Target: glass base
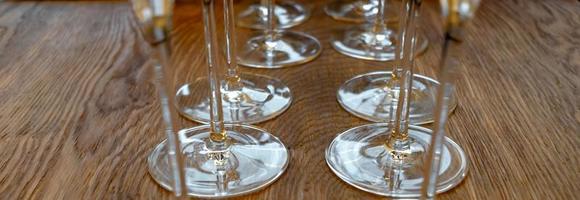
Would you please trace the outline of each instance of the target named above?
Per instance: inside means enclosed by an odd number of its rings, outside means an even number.
[[[224,89],[224,84],[222,84],[222,98],[223,114],[225,123],[232,123],[237,124],[241,123],[248,124],[253,124],[262,122],[273,118],[281,114],[290,106],[292,99],[290,89],[278,79],[266,76],[241,73],[240,76],[242,88],[238,92],[228,91]],[[202,123],[209,123],[210,119],[209,97],[205,94],[209,94],[209,86],[206,78],[200,78],[190,84],[183,85],[177,92],[176,97],[176,105],[181,115],[191,120]]]
[[[184,146],[182,150],[185,156],[187,194],[191,196],[205,198],[219,198],[236,196],[255,192],[269,185],[279,178],[285,170],[288,164],[289,155],[287,149],[279,139],[263,130],[252,126],[244,125],[226,125],[229,147],[229,151],[211,151],[205,147],[209,139],[209,125],[204,125],[180,131],[180,137]],[[153,179],[165,189],[172,190],[172,174],[167,160],[166,141],[163,141],[152,151],[148,158],[148,170]],[[226,182],[222,183],[218,182],[218,171],[225,170],[225,177],[219,176]],[[217,160],[219,154],[228,160]]]
[[[380,71],[359,75],[345,82],[339,89],[337,93],[337,99],[339,103],[346,111],[366,120],[374,122],[387,122],[390,115],[390,102],[398,100],[398,89],[395,87],[394,97],[389,97],[389,82],[392,76],[392,71]],[[432,123],[434,119],[433,111],[435,103],[436,94],[439,82],[431,78],[421,75],[415,74],[413,80],[411,101],[410,108],[410,124],[418,125],[423,124]],[[453,111],[457,104],[453,95],[450,101],[449,114]],[[396,110],[396,102],[393,110]]]
[[[306,7],[301,4],[294,2],[282,1],[284,2],[276,2],[274,9],[275,16],[274,17],[275,22],[278,29],[285,29],[293,27],[298,25],[302,23],[308,19],[310,15],[309,11]],[[267,17],[267,7],[260,4],[251,4],[246,10],[242,11],[238,17],[238,26],[246,28],[259,29],[266,29]]]
[[[333,0],[324,7],[325,13],[336,20],[343,21],[358,23],[373,22],[378,12],[378,0],[358,0],[353,2],[352,0]],[[390,23],[397,22],[399,13],[400,3],[395,1],[387,1],[387,6],[385,12],[385,20]]]
[[[415,198],[419,196],[423,179],[424,160],[431,138],[431,130],[416,126],[409,126],[410,151],[415,159],[393,157],[391,151],[387,150],[385,143],[389,136],[390,130],[385,123],[379,123],[360,126],[346,131],[337,136],[326,150],[326,162],[333,172],[344,181],[357,188],[378,195],[401,198]],[[468,160],[461,147],[446,136],[443,146],[441,158],[441,165],[436,188],[438,194],[449,190],[456,186],[463,180],[467,173]]]
[[[322,49],[321,45],[317,39],[304,33],[285,31],[274,31],[271,36],[272,40],[269,40],[270,36],[265,35],[264,33],[250,38],[239,52],[238,57],[239,64],[250,67],[261,68],[280,68],[302,64],[310,61],[316,58],[320,53]]]
[[[372,25],[363,25],[361,26],[352,26],[343,29],[335,30],[331,36],[331,44],[334,49],[343,54],[352,57],[360,59],[380,61],[390,61],[395,59],[395,48],[397,37],[396,30],[386,28],[377,32],[372,32]],[[420,34],[418,34],[418,39],[416,49],[416,55],[418,55],[426,50],[428,45],[428,40]]]

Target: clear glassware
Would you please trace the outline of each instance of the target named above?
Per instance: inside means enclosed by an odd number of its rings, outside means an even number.
[[[352,57],[360,59],[380,61],[389,61],[394,60],[397,40],[397,31],[387,26],[385,19],[385,9],[389,6],[386,2],[386,0],[378,0],[377,11],[378,9],[377,16],[372,24],[368,24],[349,26],[333,31],[331,38],[331,45],[334,49],[343,54]],[[427,49],[428,41],[422,36],[416,37],[417,39],[418,48],[415,54],[419,54]]]
[[[285,30],[278,30],[276,22],[273,18],[274,15],[267,14],[268,18],[267,28],[263,31],[256,33],[247,40],[241,49],[238,55],[238,60],[239,64],[250,67],[259,68],[280,68],[302,64],[313,60],[319,55],[322,49],[320,42],[316,38],[304,33]],[[266,0],[265,5],[267,5],[267,13],[274,13],[274,0]]]
[[[370,21],[374,21],[377,15],[378,11],[379,0],[331,0],[325,5],[324,10],[326,14],[337,20],[358,23],[364,23]],[[393,5],[386,8],[385,13],[385,18],[387,22],[396,22],[398,19],[399,11],[395,5],[395,1],[388,2]]]
[[[296,2],[290,1],[283,1],[274,4],[273,19],[277,25],[278,28],[283,29],[287,29],[301,24],[307,20],[310,16],[310,10],[302,4]],[[260,0],[260,2],[249,5],[246,9],[240,12],[237,23],[240,27],[256,29],[267,29],[268,23],[268,0]]]
[[[285,170],[288,164],[289,158],[288,150],[280,140],[266,131],[257,127],[249,125],[225,124],[223,120],[222,97],[220,86],[220,80],[226,75],[217,73],[220,67],[224,67],[226,61],[219,55],[214,7],[215,0],[202,0],[205,43],[208,54],[208,73],[211,119],[209,124],[180,130],[177,135],[181,145],[179,152],[184,154],[185,194],[196,197],[205,198],[224,198],[246,194],[257,191],[269,185],[279,178]],[[151,153],[148,158],[148,169],[155,181],[168,190],[174,190],[172,163],[167,161],[173,155],[166,150],[170,144],[163,140]],[[169,82],[174,75],[164,76]],[[223,0],[227,3],[232,3],[232,0]]]
[[[397,101],[389,101],[389,110],[394,111],[389,117],[388,123],[379,123],[364,125],[350,129],[338,135],[326,150],[326,160],[328,165],[335,174],[347,183],[362,190],[379,195],[402,198],[419,198],[422,183],[426,152],[431,140],[432,130],[409,124],[410,105],[412,100],[413,64],[413,53],[415,40],[410,39],[415,35],[414,23],[421,0],[404,0],[401,13],[405,13],[400,20],[402,27],[400,39],[400,44],[397,49],[397,64],[403,67],[401,71],[395,71],[398,82],[399,88]],[[441,160],[442,164],[439,171],[436,192],[440,193],[448,190],[460,183],[467,174],[467,158],[460,146],[448,138],[444,138],[442,142]],[[394,98],[394,92],[390,92],[389,98]]]
[[[269,76],[246,73],[239,73],[237,58],[236,32],[233,2],[227,1],[224,5],[225,43],[227,67],[226,77],[221,83],[223,114],[225,123],[236,123],[253,124],[262,122],[273,118],[284,112],[290,105],[292,100],[292,96],[289,88],[278,79]],[[210,101],[208,96],[209,92],[209,87],[207,78],[199,78],[191,83],[185,84],[178,88],[176,95],[176,105],[182,115],[191,120],[203,123],[207,123],[211,120]]]
[[[161,0],[157,1],[151,0],[131,0],[131,3],[134,15],[139,24],[141,33],[152,48],[152,53],[151,58],[153,74],[160,101],[160,105],[165,126],[164,128],[167,138],[164,142],[166,146],[163,150],[165,155],[165,163],[168,171],[166,184],[172,188],[174,193],[177,197],[183,196],[186,192],[185,169],[184,155],[180,150],[182,147],[177,131],[179,128],[178,121],[179,116],[172,108],[174,99],[170,97],[166,91],[171,91],[173,87],[173,83],[167,76],[173,73],[169,58],[171,50],[171,40],[170,33],[172,26],[173,0]]]
[[[397,84],[397,78],[393,71],[400,71],[402,67],[395,64],[392,71],[385,71],[373,72],[356,76],[342,84],[337,93],[337,99],[340,105],[347,111],[363,119],[375,122],[386,122],[390,115],[389,102],[398,99],[399,87]],[[423,75],[413,74],[412,95],[413,100],[410,106],[410,123],[417,125],[431,123],[433,122],[433,109],[436,90],[440,83],[434,79]],[[390,39],[383,44],[389,44],[386,51],[381,50],[379,54],[365,54],[371,51],[350,51],[355,53],[353,57],[373,58],[375,56],[383,56],[384,60],[393,59],[396,47],[395,42],[401,45],[401,42],[394,38],[397,34],[386,28],[384,21],[379,17],[375,22],[373,30],[388,30]],[[418,52],[424,51],[427,45],[426,40],[419,39],[414,41],[416,37],[411,38],[415,44],[419,43]],[[332,46],[342,46],[336,50],[345,48],[344,53],[351,50],[339,42],[335,42]],[[362,40],[349,40],[350,42],[359,43],[358,48],[365,49]],[[355,32],[362,33],[363,29],[345,29],[344,32]],[[451,108],[450,112],[452,112],[456,105],[455,99],[451,99]],[[382,39],[388,38],[380,35],[374,35]],[[384,15],[384,11],[380,10],[379,15]],[[379,0],[381,6],[385,0]],[[391,92],[395,93],[393,97],[389,96]],[[360,35],[356,37],[364,37]],[[417,53],[417,50],[412,51]],[[358,34],[351,34],[356,36]],[[409,56],[410,59],[414,58]]]
[[[444,25],[445,35],[445,39],[443,45],[439,67],[439,74],[441,85],[438,89],[437,94],[437,102],[434,113],[436,113],[434,130],[429,148],[425,160],[424,179],[422,186],[420,199],[426,199],[433,200],[438,192],[440,168],[445,167],[446,163],[442,162],[445,158],[443,144],[444,146],[445,127],[447,120],[451,97],[454,91],[455,85],[455,81],[459,75],[459,71],[457,68],[457,64],[453,58],[452,53],[458,53],[458,43],[463,41],[463,27],[473,16],[479,5],[479,0],[461,0],[457,1],[449,0],[440,0],[443,15],[446,20]]]
[[[387,122],[391,113],[390,106],[390,101],[397,101],[400,89],[396,82],[397,80],[392,78],[395,76],[391,71],[378,71],[356,76],[349,80],[339,87],[337,94],[337,99],[340,105],[347,111],[352,114],[363,119],[374,122]],[[436,90],[439,86],[439,82],[429,77],[417,74],[413,74],[412,95],[413,100],[410,105],[410,123],[416,125],[432,123],[434,118],[433,111]],[[457,104],[452,96],[449,113],[451,113]]]

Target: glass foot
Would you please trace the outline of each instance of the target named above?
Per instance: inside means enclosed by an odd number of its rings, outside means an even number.
[[[398,101],[398,88],[394,89],[394,97],[389,97],[389,82],[393,73],[389,71],[383,71],[381,72],[373,72],[356,76],[343,84],[339,89],[337,93],[337,99],[340,105],[347,111],[358,117],[374,122],[387,122],[390,115],[390,101]],[[410,108],[410,124],[418,125],[423,124],[432,123],[434,119],[433,112],[436,94],[439,83],[434,79],[421,75],[415,74],[413,80],[411,101]],[[450,113],[454,110],[457,104],[454,97],[450,102]],[[396,110],[396,102],[393,110]]]
[[[352,0],[333,0],[327,4],[324,8],[325,13],[330,16],[336,20],[343,21],[358,23],[373,22],[378,12],[378,0],[358,0],[353,2]],[[388,1],[387,4],[388,4],[385,11],[385,20],[390,23],[397,22],[399,13],[400,3],[393,1]]]
[[[186,170],[186,183],[189,196],[205,198],[219,198],[236,196],[255,192],[269,185],[279,178],[285,170],[288,164],[288,152],[285,146],[279,139],[263,130],[249,125],[226,125],[229,147],[227,151],[214,152],[206,148],[206,144],[209,140],[209,125],[204,125],[180,131],[180,137],[184,145],[183,152],[185,156]],[[162,141],[151,153],[148,158],[148,169],[150,174],[156,182],[166,189],[172,190],[171,184],[172,176],[167,160],[166,141]],[[217,160],[216,154],[220,154],[223,159]],[[226,182],[218,182],[218,176]],[[223,172],[221,176],[217,172]]]
[[[301,4],[294,2],[284,1],[282,2],[276,2],[274,9],[275,16],[274,17],[275,22],[278,29],[285,29],[293,27],[298,25],[302,23],[308,19],[310,15],[309,11],[306,7]],[[246,28],[259,29],[266,29],[267,17],[267,8],[260,4],[252,4],[245,10],[240,13],[238,17],[238,26]]]
[[[390,61],[395,59],[395,48],[397,37],[396,31],[391,29],[386,28],[374,33],[371,25],[363,25],[361,26],[351,26],[348,28],[336,30],[333,33],[331,37],[331,44],[334,49],[343,54],[352,57],[360,59],[380,61]],[[418,35],[418,39],[416,49],[416,56],[425,51],[428,45],[428,41],[423,35]]]
[[[225,123],[232,123],[237,124],[241,123],[248,124],[253,124],[265,121],[273,118],[281,114],[290,106],[292,99],[290,89],[278,79],[266,76],[241,73],[240,75],[242,88],[238,91],[225,91],[222,83],[222,98],[223,114]],[[209,86],[206,78],[200,78],[190,84],[187,84],[178,89],[176,96],[176,106],[182,115],[188,119],[202,123],[210,123],[209,97],[205,94],[209,94]]]
[[[261,68],[279,68],[301,64],[311,61],[319,55],[322,49],[321,45],[317,39],[309,35],[303,33],[287,31],[276,31],[271,33],[272,36],[261,34],[250,38],[243,46],[238,55],[239,64],[250,67]]]
[[[374,194],[391,197],[406,198],[415,198],[419,196],[423,177],[424,160],[431,138],[431,130],[416,126],[410,126],[409,131],[410,145],[408,157],[394,157],[392,152],[387,149],[385,143],[391,131],[385,122],[360,126],[346,131],[337,136],[326,150],[326,162],[333,172],[344,181],[357,188]],[[449,138],[444,139],[441,161],[441,166],[437,182],[437,193],[448,191],[460,183],[467,174],[467,157],[461,148]]]

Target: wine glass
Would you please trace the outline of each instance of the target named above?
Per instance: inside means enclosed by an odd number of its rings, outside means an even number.
[[[237,123],[252,124],[262,122],[273,118],[284,112],[290,106],[292,99],[290,89],[278,79],[263,75],[259,75],[247,73],[239,73],[237,58],[236,32],[233,3],[229,0],[224,5],[225,43],[227,67],[225,80],[222,81],[220,86],[222,93],[222,101],[224,121],[227,123]],[[181,115],[191,120],[203,123],[209,123],[211,116],[209,102],[209,97],[203,94],[209,94],[208,80],[205,78],[199,78],[191,83],[184,85],[177,89],[176,98],[176,103]]]
[[[398,64],[395,64],[392,71],[384,71],[372,72],[356,76],[345,82],[339,89],[337,93],[337,99],[340,105],[347,111],[363,119],[375,122],[386,122],[391,114],[389,101],[397,101],[400,89],[397,83],[397,77],[395,72],[403,70]],[[412,84],[412,94],[413,100],[410,105],[410,123],[416,125],[429,123],[433,122],[434,95],[439,83],[435,79],[414,73]],[[387,51],[381,51],[382,53],[373,55],[386,55],[386,58],[393,59],[396,47],[396,44],[390,44]],[[388,30],[379,16],[375,22],[374,26],[380,28],[373,28],[373,30]],[[427,43],[421,44],[422,38],[415,41],[416,35],[411,38],[414,44],[419,42],[419,51],[423,51]],[[389,32],[391,38],[388,43],[395,42],[403,44],[395,38],[395,33]],[[454,99],[451,99],[451,106],[450,113],[455,107],[456,103]],[[381,6],[386,0],[379,0]],[[378,15],[383,15],[384,11],[380,10]],[[404,23],[398,26],[405,27]],[[413,59],[413,56],[408,56],[409,59]],[[395,96],[390,96],[391,91]],[[358,29],[353,29],[348,31],[355,31]],[[412,51],[417,53],[417,50]],[[343,43],[336,43],[341,45]]]
[[[337,20],[351,22],[360,23],[364,23],[368,21],[373,21],[377,15],[378,11],[379,0],[331,0],[325,5],[324,10],[326,14]],[[389,6],[385,12],[386,22],[397,22],[399,12],[398,9],[392,9],[397,7],[395,6]]]
[[[440,181],[438,181],[441,172],[440,168],[446,164],[443,162],[445,158],[444,154],[443,141],[445,133],[445,127],[447,120],[447,110],[449,110],[451,94],[453,94],[455,86],[455,81],[459,75],[457,64],[451,54],[460,52],[456,49],[460,46],[457,44],[463,41],[463,30],[465,25],[473,16],[479,5],[479,0],[461,0],[457,1],[447,0],[441,0],[442,13],[445,19],[444,29],[445,31],[445,38],[441,55],[441,60],[439,66],[439,74],[441,85],[438,89],[437,94],[437,102],[434,113],[436,113],[434,130],[426,158],[426,162],[424,172],[424,179],[421,191],[421,199],[427,199],[431,200],[435,198]]]
[[[290,1],[282,1],[274,4],[273,19],[277,24],[278,28],[283,29],[287,29],[301,24],[305,21],[310,17],[310,10],[302,4],[296,2]],[[237,22],[239,26],[247,28],[258,29],[267,29],[268,19],[268,0],[260,0],[260,2],[249,5],[247,8],[240,13],[239,18]]]
[[[222,100],[220,86],[220,79],[225,75],[217,73],[224,62],[218,54],[216,23],[214,9],[216,0],[202,0],[205,43],[208,54],[208,73],[211,119],[209,124],[181,130],[177,133],[181,144],[180,152],[184,154],[185,188],[186,195],[204,198],[223,198],[246,194],[257,191],[267,186],[280,177],[287,167],[289,158],[288,151],[284,145],[279,139],[262,129],[249,125],[225,124],[223,120]],[[172,183],[173,172],[175,167],[168,160],[172,155],[166,151],[168,141],[162,141],[151,153],[148,158],[148,166],[151,176],[163,187],[169,190],[175,190]],[[175,76],[165,76],[166,80]]]
[[[389,197],[412,198],[419,197],[422,182],[426,151],[430,143],[432,131],[419,126],[409,125],[410,104],[412,99],[413,59],[415,44],[416,40],[412,39],[415,34],[414,23],[421,0],[404,0],[401,13],[405,13],[400,18],[401,30],[397,47],[397,64],[401,65],[403,70],[394,72],[400,88],[397,101],[384,100],[390,104],[389,108],[397,111],[390,115],[387,123],[378,123],[365,125],[352,128],[338,135],[331,143],[326,151],[326,160],[328,165],[335,174],[344,181],[355,187],[368,192]],[[447,137],[442,142],[441,166],[436,187],[436,192],[443,192],[452,188],[461,182],[467,173],[467,158],[461,147]],[[393,98],[395,92],[390,92],[389,98]]]
[[[394,29],[387,27],[387,23],[385,21],[385,11],[388,6],[385,0],[378,0],[377,10],[377,16],[372,24],[368,24],[349,26],[333,31],[331,38],[331,46],[340,53],[352,57],[360,59],[380,61],[390,61],[394,59],[396,46],[395,48],[397,35]],[[417,38],[419,46],[416,52],[418,54],[422,52],[427,48],[428,44],[427,40],[422,36]]]
[[[238,60],[239,64],[250,67],[261,68],[281,68],[305,63],[313,60],[320,54],[322,47],[317,39],[307,34],[303,33],[284,30],[277,30],[277,25],[271,13],[274,13],[274,0],[266,0],[265,5],[267,5],[267,18],[266,29],[251,36],[243,46],[238,56]]]
[[[172,91],[173,83],[166,76],[173,74],[173,69],[170,65],[171,40],[170,33],[172,26],[173,1],[169,0],[152,1],[148,0],[131,0],[131,3],[134,15],[139,24],[141,33],[152,48],[151,60],[153,65],[153,71],[155,83],[161,103],[160,104],[163,116],[164,128],[167,138],[164,142],[165,146],[162,153],[166,155],[164,162],[170,173],[164,178],[167,180],[165,184],[172,188],[176,196],[183,196],[186,192],[185,170],[184,155],[180,150],[182,147],[177,131],[179,128],[178,122],[179,118],[178,113],[171,109],[175,99],[169,97],[167,91]]]

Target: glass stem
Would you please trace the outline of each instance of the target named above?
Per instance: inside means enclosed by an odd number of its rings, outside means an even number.
[[[237,41],[235,28],[234,5],[233,0],[224,0],[224,17],[226,40],[226,56],[228,68],[226,75],[225,91],[232,93],[241,91],[242,85],[240,79],[238,68],[237,59]]]
[[[223,118],[222,101],[217,67],[219,66],[219,56],[217,39],[215,36],[217,36],[215,15],[214,7],[215,9],[214,0],[202,0],[203,11],[204,31],[206,46],[208,53],[208,77],[210,88],[210,141],[207,145],[209,150],[216,151],[220,151],[224,150],[228,147],[226,142],[227,138],[226,132],[224,126]]]
[[[385,7],[387,6],[386,1],[387,0],[378,0],[378,4],[377,9],[378,7],[378,12],[375,18],[372,31],[375,33],[379,33],[387,28],[385,21]]]
[[[275,16],[275,4],[274,0],[261,0],[261,4],[266,8],[266,16],[267,18],[265,30],[267,32],[265,33],[268,41],[273,41],[275,36],[276,23],[274,18]]]
[[[165,76],[167,75],[172,76],[170,64],[169,66],[170,51],[169,42],[166,38],[166,40],[153,46],[153,53],[152,57],[155,77],[155,83],[158,89],[158,93],[161,103],[161,107],[165,128],[165,132],[167,136],[167,147],[168,161],[170,164],[173,175],[174,187],[174,192],[176,196],[184,196],[187,192],[185,177],[185,165],[183,155],[181,150],[182,146],[178,134],[179,127],[178,123],[179,117],[176,112],[172,111],[172,107],[174,105],[174,99],[169,97],[167,91],[172,91],[173,86],[170,78]]]
[[[394,148],[392,149],[403,151],[406,143],[408,138],[409,118],[409,110],[412,90],[414,58],[415,40],[413,39],[416,35],[415,24],[417,14],[420,4],[420,0],[403,0],[403,4],[401,10],[399,38],[396,53],[396,60],[395,65],[399,65],[401,70],[399,75],[396,75],[399,82],[399,91],[398,104],[396,109],[394,125],[393,131],[387,144]],[[403,144],[401,145],[393,145],[396,143]],[[395,74],[399,72],[395,71],[392,73]]]
[[[441,161],[442,147],[445,136],[445,127],[448,117],[450,101],[454,91],[454,82],[457,76],[456,64],[451,59],[449,56],[450,47],[452,40],[449,33],[446,34],[441,56],[441,60],[439,64],[439,79],[440,87],[438,87],[436,98],[436,106],[434,111],[435,117],[435,122],[430,145],[428,149],[427,154],[424,175],[424,180],[421,191],[421,199],[435,199],[436,191],[436,184]]]

